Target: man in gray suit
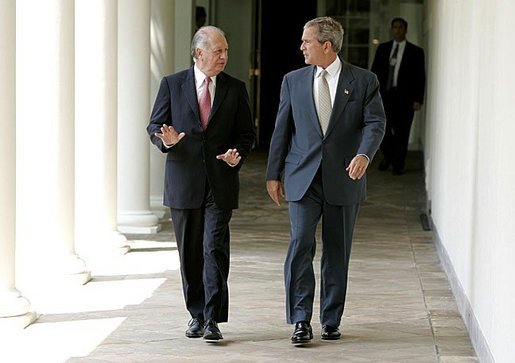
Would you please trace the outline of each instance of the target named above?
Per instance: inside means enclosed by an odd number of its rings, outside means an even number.
[[[291,238],[284,267],[286,296],[286,309],[287,323],[296,325],[290,341],[294,344],[305,344],[313,339],[311,323],[315,284],[313,262],[316,246],[315,236],[317,224],[322,216],[322,246],[320,296],[320,320],[322,327],[321,339],[331,340],[340,338],[339,327],[344,308],[352,237],[359,206],[366,196],[366,171],[383,138],[385,126],[385,116],[376,76],[370,72],[341,61],[338,56],[343,40],[343,30],[341,24],[329,17],[320,17],[307,22],[304,27],[301,50],[308,66],[286,74],[282,83],[280,104],[270,145],[266,178],[267,191],[272,200],[279,206],[281,196],[289,202]],[[284,176],[284,189],[280,178]]]
[[[191,49],[195,64],[191,68],[163,78],[155,102],[147,130],[153,143],[167,156],[165,173],[164,204],[170,208],[180,259],[184,297],[191,319],[185,334],[188,338],[203,338],[210,342],[223,339],[217,323],[227,322],[229,301],[227,280],[229,272],[230,235],[229,224],[233,209],[238,208],[239,188],[239,171],[253,144],[255,133],[247,92],[244,83],[223,72],[228,60],[228,45],[222,30],[212,26],[207,26],[199,29],[193,37]]]

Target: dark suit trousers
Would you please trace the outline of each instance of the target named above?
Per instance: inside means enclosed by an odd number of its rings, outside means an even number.
[[[410,100],[406,100],[398,91],[392,90],[384,93],[383,100],[387,120],[386,127],[386,131],[380,149],[387,162],[392,164],[393,168],[399,170],[404,170],[409,138],[414,115],[413,104]]]
[[[298,202],[289,202],[289,208],[291,228],[291,238],[284,267],[286,295],[286,312],[287,322],[291,324],[301,321],[311,321],[315,291],[315,276],[313,266],[313,261],[316,249],[316,242],[315,235],[318,222],[322,216],[322,247],[320,293],[320,321],[322,325],[339,326],[344,308],[347,288],[348,268],[354,227],[358,211],[360,205],[340,206],[329,205],[324,199],[321,174],[319,170],[305,196]]]
[[[171,209],[171,215],[175,231],[180,260],[183,291],[187,309],[193,318],[208,319],[213,319],[219,322],[226,322],[228,318],[228,306],[229,302],[227,281],[229,272],[230,244],[230,237],[229,224],[232,214],[232,210],[221,209],[217,207],[209,190],[207,189],[202,207],[197,209]]]

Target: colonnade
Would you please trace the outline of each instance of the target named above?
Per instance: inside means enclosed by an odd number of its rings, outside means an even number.
[[[163,208],[158,206],[158,195],[162,194],[163,156],[151,153],[151,146],[145,131],[157,83],[155,79],[173,71],[174,53],[166,49],[173,47],[175,0],[48,0],[41,2],[26,0],[0,0],[0,175],[0,328],[29,325],[36,317],[29,300],[32,291],[45,288],[48,284],[85,284],[91,277],[90,261],[110,253],[120,254],[127,251],[127,240],[123,233],[154,233],[159,230],[159,218],[164,215]],[[152,183],[154,204],[152,212],[150,205]],[[185,14],[191,16],[191,1],[187,1],[190,7]]]

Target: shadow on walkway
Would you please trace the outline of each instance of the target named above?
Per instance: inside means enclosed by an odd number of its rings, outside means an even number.
[[[209,344],[200,339],[188,339],[184,335],[189,316],[184,307],[176,250],[170,221],[164,221],[162,231],[155,235],[131,235],[134,249],[118,261],[120,267],[112,274],[99,271],[91,282],[75,291],[67,301],[54,301],[43,308],[44,315],[14,341],[37,351],[37,361],[100,362],[279,362],[288,361],[321,362],[471,362],[476,360],[468,335],[458,311],[445,274],[440,267],[431,232],[423,229],[420,217],[425,207],[424,177],[420,153],[410,153],[406,173],[395,177],[389,172],[379,172],[374,163],[369,170],[368,200],[362,206],[355,233],[350,269],[348,300],[341,328],[343,339],[336,341],[321,341],[317,304],[312,320],[315,338],[309,346],[295,347],[288,341],[293,328],[285,323],[283,279],[283,264],[289,237],[287,205],[276,208],[266,194],[264,176],[267,154],[256,150],[241,170],[241,207],[235,213],[231,224],[230,321],[220,325],[225,339],[217,344]],[[314,267],[318,273],[321,249],[318,249]],[[22,349],[19,358],[30,357],[31,352]]]

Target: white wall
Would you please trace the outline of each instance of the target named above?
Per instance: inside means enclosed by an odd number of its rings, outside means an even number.
[[[442,260],[450,276],[454,292],[481,361],[511,362],[515,356],[514,332],[515,328],[515,285],[512,278],[515,274],[515,233],[512,226],[515,210],[515,163],[512,159],[515,149],[515,125],[512,108],[515,97],[515,71],[511,64],[515,58],[510,23],[515,13],[515,2],[509,0],[445,1],[431,0],[427,2],[426,24],[429,40],[427,109],[425,152],[428,194],[431,200],[431,216],[441,250]]]
[[[229,46],[229,60],[225,70],[228,74],[245,82],[247,86],[247,92],[250,88],[249,71],[251,67],[252,22],[252,0],[217,0],[215,8],[215,25],[224,30]]]
[[[181,1],[175,1],[174,36],[174,67],[176,72],[191,67],[192,63],[192,58],[190,50],[194,27],[193,21],[194,15],[192,0],[179,0]]]

